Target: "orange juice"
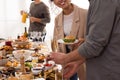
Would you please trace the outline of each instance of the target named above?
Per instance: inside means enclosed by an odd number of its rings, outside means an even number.
[[[28,15],[27,14],[26,12],[23,12],[22,17],[22,23],[26,23],[26,19]]]

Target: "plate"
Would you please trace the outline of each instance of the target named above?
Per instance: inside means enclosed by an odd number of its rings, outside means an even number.
[[[46,80],[43,78],[38,78],[36,79],[32,79],[35,80]]]
[[[25,60],[26,61],[34,51],[26,50],[17,50],[13,51],[13,53],[14,57],[18,60],[20,60],[21,57],[24,56]]]
[[[63,39],[60,39],[56,41],[59,43],[60,43],[68,45],[74,44],[78,42],[77,38],[74,42],[70,43],[64,42]]]
[[[16,41],[13,43],[20,45],[26,45],[30,43],[27,41]]]

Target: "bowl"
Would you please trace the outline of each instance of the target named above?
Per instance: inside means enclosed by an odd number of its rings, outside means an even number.
[[[48,70],[54,67],[55,63],[54,61],[48,61],[48,63],[43,63],[46,71],[47,70]]]
[[[42,70],[42,67],[33,67],[31,70],[34,75],[38,75]]]

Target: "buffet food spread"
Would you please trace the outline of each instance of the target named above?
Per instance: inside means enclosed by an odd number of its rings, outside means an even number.
[[[62,80],[61,73],[61,71],[59,71],[57,65],[53,62],[55,61],[46,61],[46,58],[49,54],[49,49],[48,49],[46,44],[45,43],[41,43],[31,42],[25,39],[26,40],[18,40],[6,41],[6,40],[1,42],[0,45],[1,43],[3,44],[4,42],[4,45],[0,46],[0,79],[5,80]]]

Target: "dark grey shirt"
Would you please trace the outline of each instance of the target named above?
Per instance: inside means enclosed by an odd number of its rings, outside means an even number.
[[[86,65],[87,71],[86,69],[87,76],[87,80],[120,80],[120,0],[90,0],[90,5],[88,15],[86,39],[84,43],[79,47],[79,53],[83,56],[87,58]]]
[[[35,18],[40,18],[41,20],[40,24],[39,22],[35,22],[31,23],[30,21],[30,24],[29,31],[38,31],[42,32],[43,31],[45,26],[47,25],[45,24],[50,22],[50,17],[49,8],[46,6],[48,5],[46,5],[42,2],[38,3],[40,4],[35,4],[33,1],[30,6],[30,13],[29,11],[30,16],[37,17]]]

